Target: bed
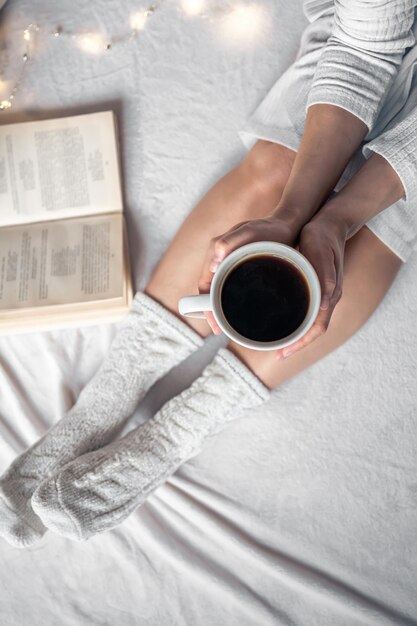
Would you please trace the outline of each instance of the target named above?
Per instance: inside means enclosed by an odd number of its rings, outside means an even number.
[[[369,322],[344,346],[276,391],[271,401],[254,415],[240,420],[212,439],[201,454],[185,465],[120,527],[81,544],[49,533],[38,546],[22,550],[0,543],[0,613],[3,626],[165,626],[169,625],[234,626],[374,626],[417,624],[417,333],[417,258],[415,254],[400,272],[388,295]],[[18,38],[25,24],[36,21],[42,28],[37,51],[13,108],[0,118],[1,123],[113,108],[119,120],[126,214],[135,287],[141,289],[184,217],[213,182],[243,156],[245,149],[237,133],[270,86],[294,58],[304,22],[299,1],[256,0],[266,17],[258,37],[241,39],[226,33],[220,18],[206,19],[181,12],[177,0],[167,0],[154,14],[137,41],[93,57],[79,51],[68,39],[42,35],[58,26],[120,33],[139,3],[132,0],[60,0],[9,0],[0,15],[7,37]],[[0,338],[0,471],[65,413],[97,369],[116,331],[116,323],[81,328]],[[217,338],[210,338],[201,353],[187,361],[154,388],[133,416],[129,428],[147,418],[167,399],[182,389],[218,348]]]

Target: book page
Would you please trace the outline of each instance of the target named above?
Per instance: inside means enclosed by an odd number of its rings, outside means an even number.
[[[0,226],[45,220],[53,220],[90,214],[122,211],[121,189],[115,130],[115,118],[112,111],[57,119],[0,126]]]
[[[0,228],[0,310],[20,309],[30,307],[43,307],[51,305],[94,301],[122,297],[124,291],[123,252],[123,214],[111,214],[100,216]]]

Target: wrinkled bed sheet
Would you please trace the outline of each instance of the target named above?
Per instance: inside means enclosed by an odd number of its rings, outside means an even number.
[[[345,346],[279,389],[266,408],[233,424],[210,441],[203,453],[188,463],[121,527],[80,545],[49,533],[41,545],[22,551],[0,543],[0,613],[3,626],[131,626],[135,625],[321,626],[417,624],[417,469],[416,370],[417,258],[412,258],[371,320]],[[57,112],[69,113],[114,108],[119,116],[126,210],[135,283],[140,289],[185,216],[208,187],[245,153],[237,132],[271,85],[296,54],[298,39],[304,24],[298,2],[257,0],[269,16],[259,39],[241,44],[223,34],[218,23],[182,15],[175,0],[168,0],[152,19],[136,44],[118,48],[97,58],[81,54],[65,40],[43,39],[12,114],[4,115],[0,122],[46,117]],[[0,339],[0,471],[67,411],[98,367],[115,333],[115,324]],[[0,18],[11,36],[31,20],[52,31],[58,23],[77,29],[123,30],[126,17],[139,5],[132,0],[60,0],[9,0]],[[202,354],[183,365],[149,395],[129,426],[146,419],[162,402],[183,388],[217,346],[210,340]]]

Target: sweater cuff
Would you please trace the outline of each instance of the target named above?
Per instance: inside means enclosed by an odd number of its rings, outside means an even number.
[[[397,71],[396,64],[381,57],[374,57],[343,44],[332,36],[327,43],[319,61],[307,102],[307,108],[315,104],[329,104],[341,107],[362,120],[371,132],[376,121],[388,89]]]
[[[408,118],[405,123],[393,128],[370,142],[363,147],[363,153],[366,158],[370,157],[372,152],[379,154],[391,165],[396,172],[402,183],[404,188],[407,204],[417,205],[417,136],[414,125],[416,122],[417,115],[413,115]]]
[[[369,104],[360,101],[347,91],[326,88],[322,89],[318,88],[312,88],[307,104],[307,110],[311,105],[322,104],[328,104],[337,106],[349,112],[361,120],[368,128],[368,133],[372,128],[376,119],[372,112],[369,108]]]

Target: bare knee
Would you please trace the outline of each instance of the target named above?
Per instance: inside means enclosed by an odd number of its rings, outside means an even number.
[[[269,192],[275,190],[279,191],[284,189],[291,171],[296,156],[296,152],[279,144],[264,140],[258,140],[245,156],[241,163],[241,167],[244,171],[247,178],[252,181],[257,188],[261,191]]]

